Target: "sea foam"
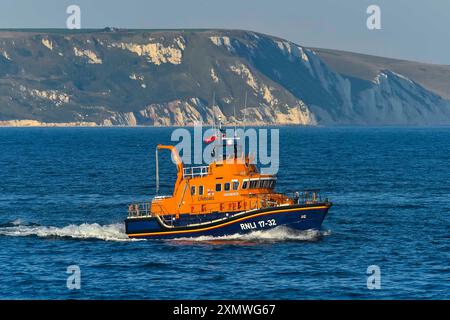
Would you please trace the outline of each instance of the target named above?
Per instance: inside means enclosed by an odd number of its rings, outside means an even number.
[[[178,238],[174,240],[193,241],[225,241],[236,242],[234,241],[255,242],[268,242],[291,241],[315,241],[320,239],[324,236],[330,235],[331,233],[328,229],[327,231],[309,230],[301,231],[292,229],[284,226],[280,226],[273,229],[253,231],[247,234],[236,234],[216,237],[214,236],[202,236],[186,238]]]
[[[143,240],[141,239],[130,239],[125,232],[125,228],[123,223],[118,223],[105,225],[101,225],[97,223],[90,224],[86,223],[78,225],[72,224],[63,227],[45,226],[34,224],[26,224],[20,220],[0,225],[0,235],[22,237],[31,236],[35,236],[43,238],[56,238],[91,239],[95,239],[107,241],[120,241]],[[237,234],[222,236],[212,236],[182,237],[171,240],[173,241],[220,242],[228,243],[235,242],[267,242],[290,241],[315,241],[330,234],[330,231],[322,231],[312,230],[300,231],[291,229],[283,226],[280,226],[273,229],[265,230],[253,231],[247,234]]]
[[[86,223],[78,225],[73,224],[63,227],[45,226],[24,224],[15,220],[14,223],[7,224],[0,227],[0,235],[9,236],[35,236],[44,238],[59,237],[63,238],[86,239],[98,239],[108,241],[125,241],[130,240],[126,234],[124,226],[122,223],[103,225],[96,223],[90,224]]]

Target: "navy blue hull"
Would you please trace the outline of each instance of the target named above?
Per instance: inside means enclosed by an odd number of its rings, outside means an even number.
[[[130,218],[125,221],[126,227],[126,232],[130,238],[165,239],[205,236],[222,236],[236,234],[244,234],[259,230],[265,230],[272,229],[279,226],[286,226],[293,229],[302,230],[307,230],[312,229],[319,230],[331,204],[327,204],[308,206],[294,206],[271,208],[242,213],[235,213],[210,215],[209,221],[202,221],[200,217],[193,218],[190,214],[177,220],[179,225],[172,223],[169,225],[159,218],[151,217]],[[187,223],[194,219],[199,223]]]

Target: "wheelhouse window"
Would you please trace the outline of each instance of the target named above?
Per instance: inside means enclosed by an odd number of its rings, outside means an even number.
[[[238,190],[239,185],[239,181],[233,181],[232,183],[232,187],[234,191]]]
[[[275,188],[276,180],[270,180],[269,188],[272,189],[274,189]]]
[[[229,191],[230,189],[230,184],[231,183],[227,182],[225,183],[224,184],[224,191]]]
[[[216,192],[218,192],[222,191],[222,184],[218,183],[217,185],[216,183],[216,189],[215,187]]]
[[[195,195],[196,193],[196,186],[191,186],[191,195]]]
[[[256,179],[254,180],[250,180],[249,184],[247,186],[247,181],[244,181],[242,187],[242,189],[246,189],[248,187],[251,189],[273,189],[275,186],[276,180],[274,179]]]
[[[201,184],[198,189],[198,193],[199,195],[203,195],[204,189],[204,188]]]
[[[275,186],[276,180],[274,179],[265,179],[263,184],[262,188],[273,189]]]
[[[242,189],[247,189],[248,187],[248,180],[244,180],[242,185]]]

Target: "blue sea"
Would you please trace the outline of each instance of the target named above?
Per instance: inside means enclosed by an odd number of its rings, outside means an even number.
[[[155,165],[154,156],[156,143],[170,143],[171,128],[0,128],[0,299],[450,299],[450,128],[311,128],[281,127],[280,132],[280,166],[277,191],[291,191],[318,187],[334,204],[325,220],[321,232],[296,232],[282,228],[240,236],[167,240],[130,241],[126,238],[123,224],[129,202],[150,200],[155,192],[154,173]],[[163,193],[170,193],[177,172],[170,160],[162,161],[161,177]],[[77,265],[80,270],[80,289],[67,289],[67,267]],[[380,289],[368,289],[368,266],[378,266]]]

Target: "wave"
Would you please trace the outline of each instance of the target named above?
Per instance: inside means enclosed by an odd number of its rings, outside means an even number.
[[[2,223],[0,224],[0,228],[11,227],[17,226],[22,224],[25,222],[21,221],[23,220],[19,218],[15,220],[10,222]]]
[[[291,241],[316,241],[331,234],[331,231],[327,230],[309,230],[301,231],[292,229],[285,226],[280,226],[273,229],[253,231],[253,232],[246,234],[236,234],[224,236],[202,236],[187,238],[178,238],[173,241],[188,241],[203,242],[237,242],[241,241],[244,242],[268,242]]]
[[[125,228],[123,223],[119,223],[106,225],[101,225],[96,223],[90,224],[86,223],[79,225],[72,224],[64,227],[43,226],[34,224],[24,224],[21,220],[16,220],[12,222],[0,225],[0,235],[7,236],[15,236],[19,237],[34,236],[45,238],[51,238],[58,237],[63,238],[86,239],[96,239],[108,241],[130,241],[125,232]]]
[[[79,225],[72,224],[64,227],[44,226],[33,223],[24,223],[22,220],[18,219],[11,222],[0,224],[0,236],[13,236],[18,237],[35,236],[43,238],[61,238],[84,239],[95,239],[107,241],[138,241],[144,239],[130,239],[125,232],[125,227],[123,223],[118,223],[105,225],[101,225],[97,223],[90,224],[86,223]],[[177,238],[169,241],[225,243],[223,244],[238,243],[273,242],[284,241],[316,241],[330,234],[330,231],[307,230],[305,231],[294,230],[284,226],[280,226],[273,229],[256,231],[246,234],[236,234],[224,236],[213,236],[183,237]]]

